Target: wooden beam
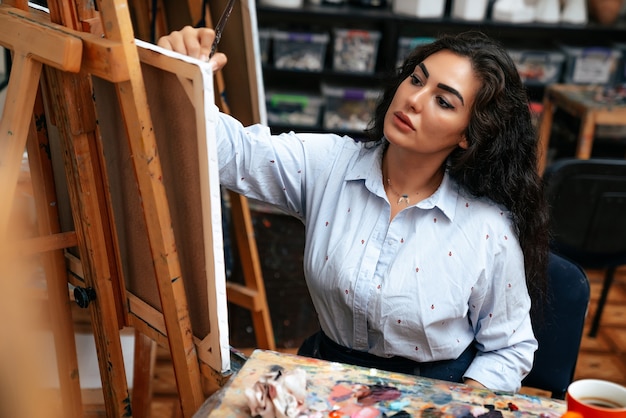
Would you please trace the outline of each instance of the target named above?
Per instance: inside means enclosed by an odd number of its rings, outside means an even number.
[[[227,293],[228,301],[246,309],[255,312],[261,311],[265,304],[265,299],[259,293],[257,290],[249,288],[244,285],[232,282],[228,282],[226,286],[227,288]]]
[[[14,247],[9,250],[14,251],[20,256],[23,256],[69,248],[77,245],[77,239],[75,231],[55,234],[33,238],[16,243]]]
[[[28,57],[28,53],[20,52],[14,54],[9,82],[7,89],[4,110],[0,124],[0,180],[0,196],[3,196],[4,201],[0,208],[0,237],[4,237],[7,231],[10,213],[12,209],[23,155],[25,149],[31,122],[33,109],[42,67],[41,63]]]
[[[115,83],[129,80],[128,67],[125,62],[124,48],[120,43],[103,37],[101,33],[90,33],[77,31],[51,22],[48,14],[35,10],[25,11],[13,9],[4,4],[0,4],[0,27],[8,29],[0,33],[0,45],[11,50],[28,50],[36,60],[61,70],[74,73],[82,71]],[[45,40],[44,46],[39,42],[40,38]]]
[[[0,39],[0,45],[14,51],[27,51],[30,58],[64,71],[75,73],[80,72],[82,57],[82,40],[76,36],[69,36],[64,26],[54,24],[48,21],[43,24],[33,19],[30,13],[12,8],[4,4],[0,4],[0,25],[3,29]]]

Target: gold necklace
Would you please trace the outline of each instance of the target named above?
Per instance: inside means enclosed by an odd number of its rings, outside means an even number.
[[[410,198],[408,194],[401,194],[396,191],[393,187],[391,183],[390,178],[386,178],[387,184],[389,188],[392,192],[394,194],[398,197],[397,204],[398,205],[400,205],[403,201],[407,207],[410,205]],[[419,192],[415,192],[415,196],[419,194]]]

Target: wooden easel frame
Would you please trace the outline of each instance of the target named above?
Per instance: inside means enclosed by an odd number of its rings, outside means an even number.
[[[262,122],[265,118],[264,111],[261,72],[260,63],[258,59],[259,51],[255,51],[256,28],[255,5],[253,1],[242,0],[236,3],[220,45],[219,50],[226,53],[229,59],[229,64],[225,70],[216,73],[215,100],[222,112],[232,114],[246,124]],[[233,230],[244,279],[243,284],[226,281],[228,301],[250,311],[258,347],[275,350],[274,336],[257,247],[248,202],[246,198],[236,193],[228,191]],[[151,10],[151,2],[144,0],[130,0],[129,5],[134,14],[135,31],[140,39],[148,40],[151,36],[150,26],[154,25],[156,40],[159,36],[203,20],[208,27],[215,20],[211,16],[218,16],[224,9],[228,0],[212,0],[206,4],[207,8],[203,11],[204,2],[200,0],[189,0],[183,3],[169,0],[159,0],[156,10]],[[151,396],[150,379],[153,373],[154,363],[154,348],[149,345],[136,351],[134,389],[141,388],[148,403]],[[211,374],[211,370],[202,369],[204,375]],[[230,103],[226,97],[233,97],[238,99]],[[226,90],[226,78],[230,82]],[[245,41],[240,40],[243,32]]]
[[[263,122],[265,117],[263,102],[261,71],[259,60],[260,52],[254,50],[254,39],[258,38],[256,32],[256,17],[255,2],[247,0],[238,0],[235,5],[218,49],[228,55],[228,64],[225,69],[216,73],[216,95],[215,100],[222,112],[233,115],[245,125]],[[255,333],[257,348],[276,350],[274,336],[261,268],[248,201],[244,196],[229,191],[228,195],[234,231],[234,242],[236,243],[243,272],[244,284],[227,282],[227,291],[228,301],[250,311]],[[150,27],[154,18],[157,38],[174,30],[203,21],[210,27],[226,6],[228,0],[211,0],[203,12],[203,0],[189,0],[182,2],[175,0],[158,0],[156,10],[151,10],[150,0],[129,0],[129,6],[133,12],[137,36],[144,40],[148,40],[151,34]],[[237,100],[227,100],[228,96]]]
[[[172,225],[177,243],[177,253],[181,263],[181,272],[187,292],[186,304],[178,314],[190,317],[196,351],[203,374],[218,382],[223,381],[230,373],[225,280],[221,232],[222,225],[215,143],[213,127],[217,112],[213,107],[205,108],[204,102],[213,103],[212,69],[206,64],[180,56],[172,57],[164,55],[154,46],[138,41],[141,45],[138,49],[151,112],[159,117],[152,122],[163,170],[162,182],[165,186],[172,217]],[[168,297],[164,297],[162,286],[157,290],[150,269],[152,262],[140,211],[141,197],[137,195],[132,173],[126,161],[131,158],[124,145],[126,136],[118,114],[116,97],[109,83],[94,79],[94,96],[99,120],[107,121],[101,125],[102,144],[106,155],[113,212],[125,214],[122,219],[116,218],[119,248],[124,268],[128,317],[128,324],[153,341],[169,348],[165,306],[172,303]],[[175,373],[186,373],[186,369],[175,366]],[[135,372],[135,384],[141,374]],[[136,354],[141,355],[141,349],[136,349]]]
[[[5,2],[1,5],[0,16],[5,33],[14,35],[13,39],[1,38],[2,46],[13,52],[13,64],[7,89],[6,104],[1,123],[0,148],[3,162],[0,166],[0,178],[4,179],[0,187],[6,202],[0,211],[0,237],[4,237],[9,220],[9,211],[12,205],[21,157],[29,137],[29,158],[37,208],[52,207],[49,200],[55,193],[49,180],[50,168],[48,159],[40,152],[47,144],[47,139],[40,126],[35,128],[32,109],[36,117],[41,116],[43,111],[41,96],[37,93],[43,63],[62,71],[77,73],[81,67],[83,51],[81,37],[67,37],[60,25],[50,24],[47,30],[29,21],[24,21],[25,16],[19,12],[27,7],[26,1],[18,2]],[[76,245],[77,237],[75,233],[58,235],[58,219],[52,215],[39,221],[40,239],[31,240],[28,246],[33,251],[39,252],[44,251],[44,267],[47,273],[51,313],[58,320],[53,322],[56,348],[58,353],[59,377],[65,416],[82,416],[77,360],[66,279],[54,280],[64,275],[65,269],[63,255],[59,250],[66,247]],[[35,41],[41,33],[48,33],[51,49],[42,44],[38,46]],[[48,209],[44,209],[44,213],[48,214]]]
[[[119,329],[130,322],[124,305],[126,296],[116,253],[115,233],[106,194],[106,174],[98,141],[98,129],[91,101],[90,75],[95,75],[115,84],[133,154],[135,170],[145,209],[151,249],[160,258],[155,264],[162,304],[164,325],[167,335],[157,330],[150,336],[169,346],[175,369],[182,410],[185,416],[191,416],[204,400],[197,354],[186,309],[186,298],[176,253],[168,250],[175,247],[167,201],[162,185],[158,181],[161,171],[132,29],[125,0],[98,1],[98,11],[86,4],[77,7],[69,2],[49,2],[51,16],[29,10],[25,1],[9,1],[0,5],[0,21],[3,27],[18,29],[0,37],[0,43],[14,52],[14,61],[7,94],[7,106],[0,125],[0,154],[5,162],[0,167],[0,176],[7,180],[0,190],[6,197],[14,194],[21,155],[26,145],[43,64],[47,64],[44,91],[50,102],[47,109],[60,131],[76,233],[57,234],[48,226],[50,234],[29,242],[32,251],[54,253],[77,244],[80,251],[80,265],[71,266],[71,270],[82,273],[70,280],[74,284],[92,289],[98,297],[89,306],[94,332],[108,417],[131,416],[130,400],[119,339]],[[72,404],[80,403],[78,378],[70,379]],[[9,221],[7,210],[0,210],[0,235]],[[80,405],[67,416],[81,416]],[[67,306],[68,298],[66,294],[58,304]],[[78,370],[69,363],[69,371],[75,375]],[[12,207],[10,198],[3,208]],[[88,29],[97,34],[84,33],[82,29]],[[98,36],[101,27],[105,37]],[[54,288],[62,289],[58,281]],[[45,42],[38,38],[45,34]]]

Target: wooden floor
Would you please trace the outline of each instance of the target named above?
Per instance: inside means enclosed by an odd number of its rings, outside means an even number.
[[[616,280],[612,286],[602,319],[602,323],[597,338],[589,338],[586,331],[582,343],[576,372],[575,379],[588,378],[600,378],[626,385],[626,269],[622,269],[618,273]],[[152,418],[167,418],[176,417],[176,410],[177,406],[173,371],[166,351],[160,351],[158,360],[157,369],[154,379],[155,395],[152,406]],[[588,317],[588,323],[594,314],[602,283],[602,272],[594,271],[588,271],[592,294]],[[293,348],[284,351],[294,352]]]
[[[575,379],[588,378],[600,378],[626,385],[626,269],[620,269],[609,293],[608,300],[603,313],[600,329],[596,338],[590,338],[585,334],[582,343],[576,371]],[[594,314],[602,283],[602,272],[590,271],[588,275],[591,283],[591,302],[588,317],[588,323]]]

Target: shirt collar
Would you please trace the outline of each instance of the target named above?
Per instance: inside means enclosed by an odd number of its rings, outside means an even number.
[[[362,180],[369,191],[384,199],[385,193],[383,184],[381,164],[384,147],[384,141],[379,141],[375,143],[364,143],[359,154],[353,164],[348,170],[346,174],[346,181],[355,181]],[[459,197],[460,186],[451,178],[446,170],[441,184],[437,190],[428,198],[420,202],[415,206],[421,209],[430,209],[437,208],[451,221],[453,221]]]
[[[457,202],[459,198],[459,186],[450,176],[447,170],[446,170],[440,186],[430,197],[418,203],[417,207],[424,209],[431,209],[435,207],[439,208],[444,215],[451,221],[453,221],[457,206]]]

